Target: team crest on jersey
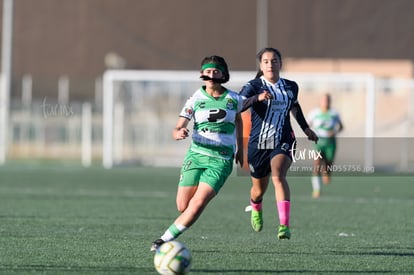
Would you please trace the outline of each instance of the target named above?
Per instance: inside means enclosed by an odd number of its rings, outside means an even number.
[[[234,105],[235,103],[233,99],[228,99],[226,106],[226,108],[230,110],[234,109]]]

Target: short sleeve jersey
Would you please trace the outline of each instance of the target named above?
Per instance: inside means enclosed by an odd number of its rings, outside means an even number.
[[[250,108],[251,112],[251,120],[252,124],[249,141],[250,146],[259,149],[275,149],[286,137],[294,138],[294,134],[290,121],[290,111],[294,103],[297,103],[298,89],[296,82],[281,78],[275,83],[268,82],[262,75],[262,77],[251,80],[241,90],[240,94],[248,98],[261,93],[265,90],[269,91],[272,95],[272,100],[265,101],[256,103]]]
[[[331,109],[324,113],[321,109],[317,108],[316,108],[309,113],[308,118],[310,124],[315,131],[318,136],[324,138],[329,137],[329,133],[334,130],[335,130],[340,121],[340,117],[338,112],[334,110]]]
[[[236,114],[242,111],[243,97],[236,93],[230,90],[226,90],[219,98],[215,98],[208,94],[202,86],[188,99],[179,115],[190,120],[194,118],[194,126],[190,150],[201,154],[224,159],[233,159],[236,146],[236,128],[235,124]]]

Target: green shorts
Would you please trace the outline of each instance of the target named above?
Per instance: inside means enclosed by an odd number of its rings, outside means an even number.
[[[206,183],[211,186],[216,193],[217,194],[224,184],[226,180],[232,172],[233,166],[233,159],[229,160],[222,159],[208,156],[197,153],[190,150],[187,153],[182,166],[181,171],[179,186],[197,186],[201,182]]]
[[[334,138],[319,138],[318,142],[315,146],[315,149],[321,152],[324,159],[325,159],[329,162],[333,162],[335,156],[336,150],[336,139]]]

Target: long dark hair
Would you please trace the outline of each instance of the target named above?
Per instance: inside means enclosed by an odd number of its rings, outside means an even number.
[[[275,54],[279,59],[280,65],[282,68],[282,56],[279,50],[275,48],[270,47],[266,47],[259,51],[256,56],[260,64],[263,54],[267,52],[271,52]],[[259,66],[256,76],[254,77],[257,78],[262,77],[263,73]]]
[[[220,80],[221,83],[225,83],[229,81],[230,77],[228,66],[224,58],[216,55],[211,55],[213,56],[208,56],[203,59],[201,63],[201,68],[204,64],[213,63],[223,68],[222,72],[224,76],[224,78],[221,82]]]

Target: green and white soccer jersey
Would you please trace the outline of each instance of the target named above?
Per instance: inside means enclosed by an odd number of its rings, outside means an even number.
[[[227,90],[217,99],[208,94],[202,87],[193,94],[186,102],[179,116],[194,120],[194,127],[192,137],[192,143],[189,150],[205,155],[225,159],[232,159],[234,155],[236,144],[235,122],[236,114],[241,111],[243,102],[243,97],[233,91]]]
[[[333,110],[329,110],[326,112],[324,112],[318,108],[311,111],[308,117],[309,122],[311,126],[314,130],[318,137],[322,138],[326,138],[331,137],[332,130],[333,131],[335,131],[340,121],[340,118],[339,113]]]

